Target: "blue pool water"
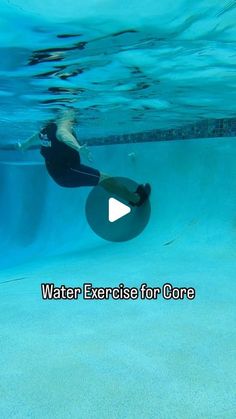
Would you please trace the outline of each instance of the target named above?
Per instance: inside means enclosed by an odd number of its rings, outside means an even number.
[[[236,418],[235,385],[235,358],[236,186],[236,137],[163,141],[153,141],[151,129],[171,129],[212,118],[233,118],[235,114],[235,83],[234,76],[235,54],[235,1],[185,2],[149,2],[130,1],[129,5],[103,0],[77,4],[71,0],[61,7],[52,0],[46,4],[35,1],[2,1],[1,63],[0,160],[0,235],[1,239],[0,280],[0,416],[5,419],[12,418],[147,419]],[[42,122],[71,104],[77,110],[80,120],[78,131],[81,140],[92,144],[92,137],[101,138],[101,145],[91,146],[93,166],[112,175],[129,177],[139,182],[148,181],[152,186],[152,212],[150,222],[142,234],[133,240],[121,243],[106,242],[95,235],[86,222],[85,204],[90,188],[66,189],[57,186],[47,174],[43,161],[37,148],[20,154],[13,146],[17,138],[22,140],[39,128]],[[95,286],[114,287],[122,282],[129,287],[138,287],[144,282],[153,287],[169,282],[177,286],[195,287],[197,297],[191,301],[140,300],[130,301],[42,301],[40,288],[41,282],[53,282],[58,285],[80,286],[85,282],[92,282]],[[150,141],[106,145],[107,136],[150,131]]]

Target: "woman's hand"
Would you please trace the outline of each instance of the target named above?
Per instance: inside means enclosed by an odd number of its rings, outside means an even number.
[[[15,149],[19,151],[23,151],[23,147],[21,142],[18,140],[14,145]]]
[[[79,151],[88,161],[92,162],[93,160],[92,154],[90,150],[87,145],[88,144],[82,144],[84,145],[80,146]]]

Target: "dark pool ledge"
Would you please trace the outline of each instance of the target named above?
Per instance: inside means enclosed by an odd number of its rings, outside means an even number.
[[[89,145],[99,145],[118,144],[142,142],[172,141],[175,140],[185,140],[199,138],[208,138],[231,137],[236,137],[236,118],[227,119],[212,119],[206,120],[179,128],[164,130],[154,130],[138,133],[118,135],[114,135],[103,137],[93,137],[88,140]]]
[[[102,136],[96,137],[91,137],[87,139],[80,138],[81,143],[88,143],[89,146],[99,146],[116,144],[137,143],[147,142],[170,141],[210,138],[236,137],[236,118],[211,119],[187,125],[182,127],[165,130],[151,130],[142,132],[119,135]],[[15,145],[12,143],[8,143],[0,145],[0,152],[5,154],[14,151],[19,156],[19,160],[21,160],[19,151],[16,151]],[[38,146],[34,146],[30,150],[38,149]]]

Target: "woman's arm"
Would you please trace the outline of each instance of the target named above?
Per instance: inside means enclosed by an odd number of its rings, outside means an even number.
[[[33,135],[23,142],[18,141],[17,144],[18,149],[22,150],[23,151],[27,150],[29,148],[34,145],[39,145],[39,134],[37,133],[33,134]]]
[[[71,132],[71,129],[69,125],[65,123],[59,123],[57,128],[57,132],[56,135],[58,140],[65,143],[66,144],[72,148],[79,152],[81,148],[80,144]]]
[[[90,161],[92,161],[92,157],[89,149],[87,148],[86,144],[81,146],[79,142],[71,132],[73,124],[71,120],[67,120],[63,119],[64,120],[59,120],[57,123],[57,131],[56,135],[58,140],[63,142],[72,148],[80,153],[84,154],[85,157]]]

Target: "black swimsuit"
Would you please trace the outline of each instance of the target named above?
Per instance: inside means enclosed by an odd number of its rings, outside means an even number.
[[[80,156],[78,152],[67,145],[63,142],[59,141],[56,136],[57,127],[56,123],[51,122],[39,132],[39,137],[41,145],[40,151],[45,160],[46,167],[48,172],[55,182],[61,186],[68,187],[90,186],[94,186],[98,184],[100,177],[100,172],[93,168],[81,164],[80,160]]]

